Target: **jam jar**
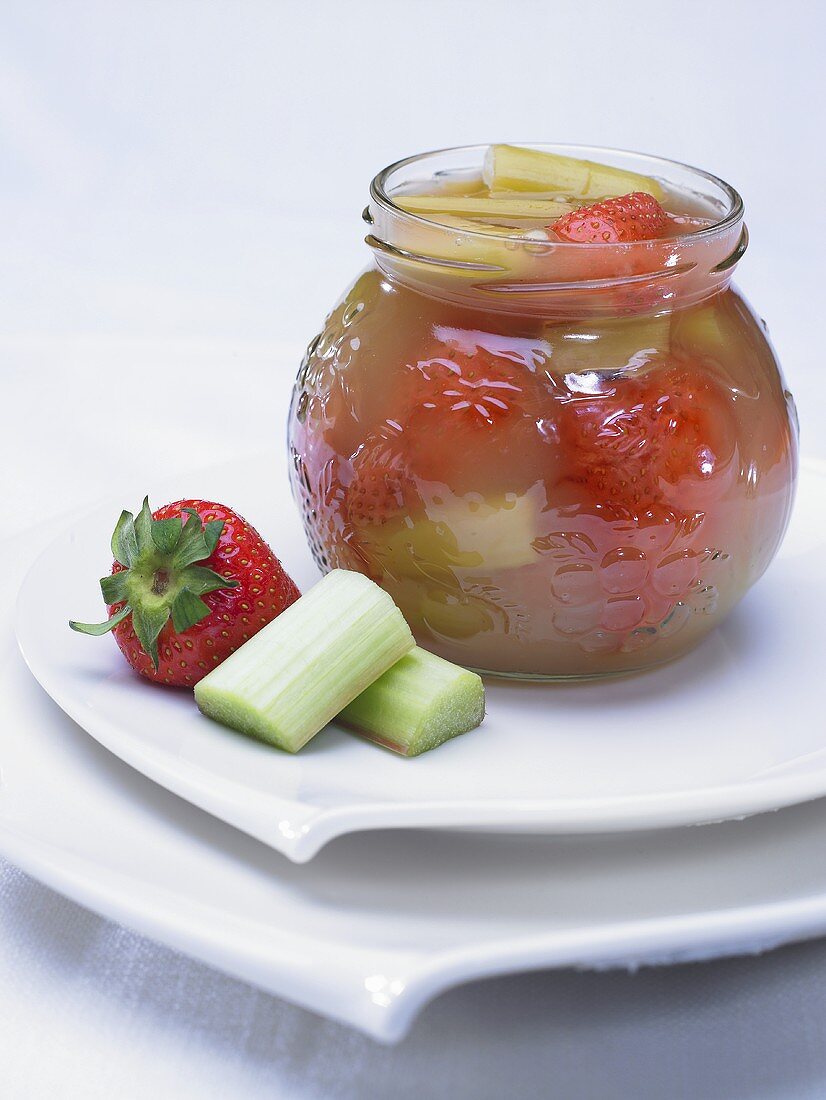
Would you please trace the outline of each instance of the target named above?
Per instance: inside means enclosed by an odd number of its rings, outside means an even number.
[[[533,148],[656,179],[669,220],[668,232],[654,239],[587,243],[559,240],[550,232],[444,214],[431,218],[420,195],[469,195],[483,174],[486,147],[464,147],[408,158],[378,173],[364,215],[372,258],[311,341],[298,373],[289,418],[290,477],[317,566],[362,571],[385,589],[401,608],[420,645],[466,667],[501,676],[547,679],[592,678],[640,670],[678,657],[702,640],[760,577],[776,553],[789,520],[797,469],[796,413],[764,325],[730,280],[748,242],[741,198],[731,186],[706,172],[664,159],[605,149],[545,145]]]

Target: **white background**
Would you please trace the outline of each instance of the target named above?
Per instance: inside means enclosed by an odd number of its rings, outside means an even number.
[[[704,166],[732,182],[744,195],[752,243],[737,278],[768,322],[800,407],[804,452],[824,454],[824,140],[824,8],[820,3],[522,2],[280,3],[136,2],[7,3],[0,6],[0,487],[6,534],[126,486],[142,490],[162,468],[197,465],[271,442],[283,433],[284,403],[302,348],[348,280],[367,259],[360,218],[370,177],[386,163],[417,150],[485,140],[577,141],[645,150]],[[511,979],[447,998],[427,1014],[407,1046],[392,1053],[216,976],[98,921],[4,867],[0,888],[0,1081],[13,1081],[16,1097],[248,1096],[328,1096],[413,1095],[500,1096],[517,1080],[527,1095],[577,1097],[794,1097],[826,1095],[826,950],[822,945],[791,949],[766,959],[650,973],[636,979],[569,976]],[[177,992],[158,990],[155,973],[169,974]],[[472,1041],[494,1042],[497,1067]],[[187,1059],[197,1060],[189,1090],[181,1075]],[[452,1025],[458,1038],[452,1052],[439,1044]],[[50,1041],[69,1027],[72,1042]]]

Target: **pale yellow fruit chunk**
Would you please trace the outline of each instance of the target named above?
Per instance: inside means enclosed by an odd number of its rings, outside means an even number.
[[[638,191],[650,194],[660,201],[664,198],[663,189],[657,181],[649,177],[603,164],[521,147],[506,145],[492,145],[486,154],[483,178],[490,189],[524,191],[552,191],[585,199],[594,199],[622,195]]]
[[[540,509],[544,503],[544,492],[535,488],[519,498],[474,502],[452,498],[439,505],[432,501],[428,503],[428,517],[450,533],[460,554],[477,555],[478,565],[471,566],[474,572],[517,568],[536,562],[536,553],[532,545],[537,533]]]
[[[545,339],[551,347],[550,361],[551,369],[556,375],[582,375],[582,386],[590,385],[587,376],[595,372],[643,370],[650,364],[660,361],[670,351],[671,314],[649,316],[584,320],[575,324],[552,325],[546,330]]]

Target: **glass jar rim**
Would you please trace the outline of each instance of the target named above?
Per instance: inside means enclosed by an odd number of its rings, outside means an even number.
[[[675,247],[688,242],[696,243],[726,232],[742,218],[745,204],[737,190],[721,178],[705,170],[681,161],[619,148],[559,143],[510,142],[505,144],[566,155],[579,155],[582,159],[593,160],[610,164],[612,158],[632,157],[651,166],[649,174],[659,179],[656,167],[675,169],[689,174],[698,181],[704,181],[721,191],[728,201],[728,209],[713,223],[696,230],[672,235],[669,239]],[[451,226],[406,210],[395,203],[387,188],[388,181],[393,174],[405,168],[435,157],[464,153],[484,156],[491,143],[454,146],[419,153],[399,160],[383,168],[370,182],[370,198],[384,211],[409,223],[444,229],[448,233],[456,231]],[[621,250],[625,253],[650,245],[650,241],[628,242],[576,242],[554,241],[554,249]],[[463,227],[462,235],[469,239],[489,240],[495,235],[484,230]],[[536,244],[516,232],[512,235],[496,234],[497,239],[529,244]]]

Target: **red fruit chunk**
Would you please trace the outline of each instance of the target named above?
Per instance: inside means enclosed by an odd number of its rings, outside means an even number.
[[[297,599],[301,593],[259,533],[232,509],[214,502],[192,499],[177,501],[150,513],[147,501],[137,518],[123,512],[113,537],[113,549],[117,556],[110,575],[100,582],[111,620],[98,626],[70,623],[81,632],[99,634],[111,629],[125,658],[138,673],[158,683],[191,687]]]
[[[486,352],[479,349],[471,356],[460,356],[453,352],[452,358],[437,358],[417,363],[416,368],[422,377],[421,408],[439,416],[450,415],[452,423],[482,430],[504,420],[517,404],[521,390],[510,367],[505,368]]]
[[[443,482],[459,493],[476,490],[483,485],[489,489],[518,491],[522,480],[525,488],[536,479],[537,469],[523,479],[522,470],[531,457],[530,435],[537,435],[530,410],[538,407],[533,394],[537,383],[527,364],[516,355],[509,355],[507,347],[499,354],[468,342],[461,347],[442,343],[439,354],[410,365],[399,421],[403,429],[402,443],[413,475],[426,480]]]
[[[571,212],[556,220],[550,227],[562,240],[580,243],[624,243],[655,239],[662,235],[666,228],[668,221],[666,213],[654,197],[643,192],[634,192],[623,196],[607,199]]]
[[[603,393],[573,394],[563,404],[559,423],[560,439],[570,478],[586,488],[591,500],[636,509],[663,501],[693,512],[715,496],[721,470],[728,466],[734,449],[734,429],[725,391],[702,371],[688,364],[675,363],[672,367],[654,369],[643,377],[606,380]]]
[[[352,461],[353,477],[346,491],[346,517],[354,527],[377,525],[408,514],[420,503],[413,480],[407,470],[401,447],[402,428],[396,422],[386,422],[379,431],[370,435],[359,448]]]

